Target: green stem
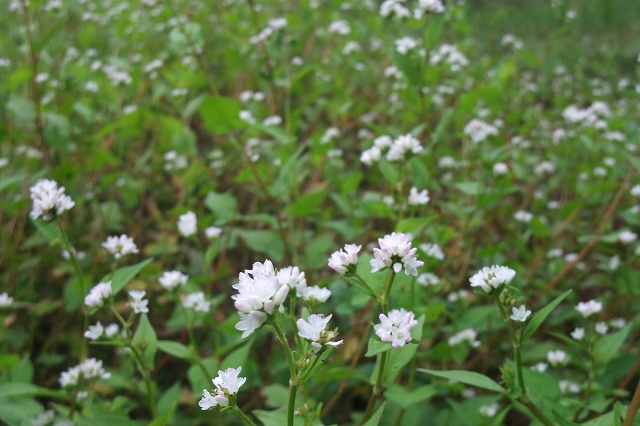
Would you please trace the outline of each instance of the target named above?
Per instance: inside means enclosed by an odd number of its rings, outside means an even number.
[[[278,320],[278,315],[277,313],[272,322],[277,335],[285,351],[289,368],[290,377],[289,384],[288,405],[287,426],[293,426],[296,394],[299,382],[296,376],[296,370],[294,358],[288,341],[280,323]]]
[[[382,300],[378,294],[357,272],[352,275],[349,276],[355,279],[367,289],[371,294],[375,295],[376,300],[381,304],[382,304]]]
[[[639,381],[635,391],[623,422],[621,426],[630,426],[632,425],[637,413],[640,406],[640,381]]]
[[[256,424],[243,412],[242,411],[237,405],[232,406],[232,411],[242,420],[243,420],[246,425],[252,426],[256,426]]]
[[[145,383],[147,389],[149,404],[149,408],[152,419],[155,419],[157,416],[157,411],[154,392],[153,389],[153,385],[150,374],[150,371],[144,359],[143,355],[137,347],[131,343],[126,344],[133,352],[142,372]]]
[[[390,273],[384,287],[383,294],[381,302],[383,313],[387,316],[389,312],[390,298],[390,293],[392,286],[394,280],[396,275],[395,271],[390,267]]]
[[[522,365],[521,354],[521,341],[522,333],[520,333],[518,337],[512,325],[508,314],[499,297],[497,299],[498,306],[509,333],[512,343],[516,367],[518,386],[520,389],[522,396],[526,397],[527,393],[524,382]]]

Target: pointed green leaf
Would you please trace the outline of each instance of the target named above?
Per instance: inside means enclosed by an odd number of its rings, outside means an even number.
[[[112,283],[112,291],[114,296],[128,284],[145,266],[151,262],[153,258],[150,258],[146,260],[134,265],[122,267],[117,269],[113,274],[111,279]],[[110,274],[103,277],[102,282],[109,280]]]
[[[531,320],[527,324],[524,332],[523,341],[529,338],[541,325],[547,317],[560,303],[563,300],[572,292],[572,290],[568,290],[562,294],[555,299],[540,310],[531,316]]]
[[[383,402],[381,405],[367,421],[362,425],[365,426],[376,426],[380,423],[384,409],[386,405],[386,402]]]
[[[158,345],[158,349],[164,352],[177,358],[184,359],[190,359],[192,355],[190,349],[186,346],[178,342],[165,340],[157,341]]]
[[[424,369],[417,369],[417,371],[435,376],[458,381],[462,383],[481,388],[505,394],[508,392],[503,387],[492,379],[479,373],[470,371],[458,370],[453,370],[443,371]]]
[[[132,344],[135,345],[142,350],[145,362],[148,368],[152,368],[154,364],[154,359],[158,346],[157,336],[148,318],[147,314],[141,314],[138,326],[132,340]]]

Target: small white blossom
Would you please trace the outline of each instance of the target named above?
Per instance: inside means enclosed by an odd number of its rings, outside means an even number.
[[[84,332],[84,337],[90,340],[96,340],[100,338],[103,334],[104,333],[104,329],[101,323],[97,322],[96,324],[89,326],[88,330]]]
[[[165,271],[159,279],[159,282],[163,288],[170,291],[174,289],[179,286],[184,286],[189,278],[188,276],[178,271]]]
[[[529,223],[533,218],[533,214],[527,211],[521,210],[517,211],[514,215],[514,219],[520,222],[527,223]]]
[[[583,339],[585,334],[585,332],[584,328],[578,327],[576,327],[570,334],[571,337],[575,340],[579,341]]]
[[[192,309],[196,312],[210,312],[211,302],[205,299],[204,293],[200,292],[195,293],[189,293],[185,298],[182,305],[186,308]]]
[[[595,300],[591,300],[587,302],[581,302],[576,306],[576,310],[580,312],[584,318],[586,318],[601,311],[603,307],[602,303]]]
[[[197,218],[195,213],[191,211],[190,211],[180,216],[179,217],[177,224],[178,229],[180,234],[185,237],[188,237],[196,234],[197,230]]]
[[[4,293],[0,293],[0,308],[6,308],[12,305],[14,301],[14,299],[13,298],[9,296],[7,292],[2,292]]]
[[[319,303],[325,303],[331,295],[331,291],[329,289],[316,286],[310,286],[304,288],[300,297],[305,301],[315,301]]]
[[[222,228],[214,226],[210,226],[205,229],[205,236],[209,239],[217,238],[218,237],[222,234],[223,230]]]
[[[618,238],[619,241],[625,244],[628,244],[637,240],[637,234],[629,230],[624,230],[619,233]]]
[[[434,274],[429,272],[424,272],[426,273],[422,273],[416,278],[416,282],[421,285],[426,287],[430,286],[434,286],[439,285],[440,281],[439,277]]]
[[[375,325],[374,328],[377,336],[384,342],[391,342],[393,347],[402,347],[407,343],[411,342],[412,338],[410,334],[411,329],[415,327],[418,323],[418,321],[414,319],[415,315],[413,312],[402,309],[393,309],[387,316],[382,313],[379,315],[380,323]]]
[[[499,404],[495,403],[491,403],[493,404],[485,405],[481,406],[479,409],[480,414],[484,417],[486,417],[491,418],[495,416],[500,408]]]
[[[340,250],[333,253],[329,259],[328,266],[343,276],[348,272],[352,273],[354,272],[358,262],[358,253],[362,247],[361,245],[350,244],[346,244],[343,249]]]
[[[446,256],[439,245],[435,243],[424,243],[419,246],[422,251],[428,256],[439,260],[443,260]]]
[[[298,328],[298,335],[301,337],[310,341],[314,352],[318,352],[325,346],[336,347],[342,344],[342,340],[335,342],[331,341],[335,338],[335,332],[326,329],[328,323],[332,316],[332,315],[326,316],[313,314],[308,317],[308,320],[300,319],[297,320],[296,324]]]
[[[135,314],[145,313],[149,313],[148,304],[148,300],[143,299],[146,293],[147,292],[143,290],[139,291],[133,291],[133,290],[128,292],[128,293],[132,300],[130,304]]]
[[[532,312],[531,311],[526,309],[525,305],[521,305],[519,308],[513,307],[512,310],[512,314],[510,317],[513,321],[524,322],[526,321],[529,316]]]
[[[413,205],[426,205],[430,199],[429,194],[427,189],[424,189],[421,191],[419,193],[416,187],[411,187],[408,199],[408,204]]]
[[[595,330],[598,334],[602,334],[603,335],[607,333],[608,329],[608,325],[604,322],[603,323],[602,321],[595,324]]]
[[[102,243],[102,247],[103,247],[112,254],[113,254],[115,259],[119,259],[125,255],[138,253],[139,251],[137,247],[132,238],[127,236],[125,233],[120,236],[109,236],[106,241]]]
[[[85,305],[89,307],[101,307],[104,303],[107,300],[111,297],[112,293],[111,280],[106,282],[101,282],[92,288],[89,293],[84,300]]]
[[[499,176],[507,174],[509,169],[508,168],[507,164],[502,162],[498,162],[493,165],[493,174],[497,176]]]
[[[476,348],[480,346],[480,342],[477,338],[477,331],[472,328],[468,328],[459,332],[448,338],[448,344],[451,346],[456,346],[466,341],[473,347]]]
[[[498,129],[494,126],[483,121],[479,119],[473,119],[466,125],[464,129],[464,133],[470,137],[473,143],[477,144],[485,140],[490,136],[498,136]]]
[[[371,273],[388,267],[393,269],[395,273],[399,273],[404,267],[405,274],[408,275],[418,276],[417,269],[425,263],[416,259],[416,254],[417,248],[412,248],[411,242],[406,234],[393,232],[393,233],[378,239],[379,247],[374,248],[374,258],[370,262],[372,268]]]
[[[531,367],[531,369],[538,372],[543,373],[548,369],[548,364],[544,362],[539,362]]]
[[[472,276],[469,281],[471,286],[474,287],[480,286],[485,292],[490,293],[493,289],[497,289],[506,284],[509,284],[516,274],[514,270],[504,266],[494,265],[490,267],[485,267]]]
[[[565,380],[560,380],[558,383],[560,390],[563,394],[573,393],[576,394],[580,392],[580,388],[576,383]]]
[[[95,358],[88,358],[80,364],[69,369],[61,374],[59,380],[61,387],[74,386],[78,385],[81,380],[86,381],[98,378],[107,379],[112,375],[104,370],[102,361],[98,360]]]
[[[216,388],[213,394],[210,394],[207,390],[203,390],[203,396],[199,402],[199,405],[202,410],[206,410],[215,406],[220,406],[224,407],[229,405],[229,398],[236,395],[238,392],[240,387],[246,382],[246,378],[242,377],[239,377],[242,367],[235,368],[228,368],[226,371],[218,370],[218,376],[212,380],[212,382]]]
[[[65,195],[65,187],[58,187],[58,184],[52,180],[42,179],[30,188],[30,196],[33,202],[32,209],[29,216],[34,220],[40,217],[44,220],[51,220],[54,215],[60,215],[74,206],[75,202],[67,195]]]
[[[109,338],[113,338],[114,337],[118,334],[119,330],[119,326],[117,324],[113,323],[108,325],[107,325],[104,330],[104,334]]]
[[[553,366],[556,366],[564,364],[568,361],[566,352],[561,350],[557,350],[555,351],[549,351],[547,354],[547,359],[549,363]]]

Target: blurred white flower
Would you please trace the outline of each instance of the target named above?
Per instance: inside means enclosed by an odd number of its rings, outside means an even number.
[[[480,346],[480,342],[477,338],[477,331],[472,328],[467,328],[455,334],[448,338],[448,344],[451,346],[456,346],[466,341],[473,347],[476,348]]]
[[[90,290],[89,294],[85,297],[84,302],[86,306],[91,307],[99,307],[103,306],[104,302],[111,297],[112,293],[111,280],[106,282],[100,282]]]
[[[484,267],[470,278],[470,285],[473,287],[481,287],[485,292],[490,293],[493,289],[497,289],[506,284],[509,284],[516,274],[514,270],[504,266],[494,265],[490,267]]]
[[[602,303],[595,300],[591,300],[586,302],[581,302],[576,306],[576,310],[580,312],[584,318],[586,318],[601,311],[603,307]]]
[[[135,291],[133,290],[128,292],[128,293],[132,300],[130,303],[132,309],[135,314],[145,313],[149,313],[148,304],[148,300],[143,299],[146,293],[147,292],[143,290],[139,291]]]
[[[138,253],[139,251],[137,247],[132,238],[127,236],[125,233],[120,236],[109,236],[106,241],[102,243],[102,247],[103,247],[109,252],[114,255],[115,259],[119,259],[125,255]]]
[[[575,340],[579,341],[583,339],[585,334],[585,332],[584,328],[578,327],[576,327],[570,334],[571,337]]]
[[[7,292],[2,292],[4,293],[0,293],[0,308],[6,308],[12,305],[14,301],[14,299],[13,298],[9,296]]]
[[[218,237],[222,234],[223,230],[222,228],[214,226],[209,226],[211,227],[207,227],[204,231],[205,232],[205,236],[209,239],[217,238]]]
[[[188,237],[196,234],[197,230],[197,218],[195,213],[191,211],[190,211],[180,216],[179,217],[177,224],[178,229],[180,234],[185,237]]]
[[[163,288],[169,291],[174,289],[179,286],[184,286],[187,281],[189,277],[186,275],[178,271],[165,271],[159,279],[159,282]]]
[[[416,187],[411,187],[408,199],[408,204],[413,205],[426,205],[430,199],[428,189],[424,189],[421,191],[419,193]]]
[[[95,324],[89,326],[88,330],[84,332],[84,337],[90,340],[96,340],[102,336],[104,332],[104,329],[101,323],[99,321]]]
[[[196,312],[210,312],[211,302],[205,299],[204,293],[200,292],[187,294],[183,302],[183,307],[194,310]]]
[[[58,185],[54,180],[41,179],[30,188],[30,196],[33,202],[32,209],[29,216],[34,220],[40,217],[44,220],[50,220],[56,215],[60,215],[74,206],[75,202],[67,195],[65,195],[65,187],[58,187]]]
[[[565,352],[561,350],[557,350],[555,351],[549,351],[547,354],[547,359],[549,363],[553,366],[557,366],[560,365],[565,364],[568,360],[566,352]]]

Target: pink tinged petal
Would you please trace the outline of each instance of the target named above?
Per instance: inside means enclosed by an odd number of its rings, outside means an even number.
[[[236,300],[234,303],[235,308],[239,311],[246,313],[248,313],[253,309],[252,305],[245,300]]]
[[[282,304],[286,298],[288,294],[290,289],[289,287],[285,285],[280,287],[273,298],[273,300],[278,306]]]
[[[276,306],[273,300],[266,300],[264,304],[264,310],[267,314],[271,315],[273,313]]]

